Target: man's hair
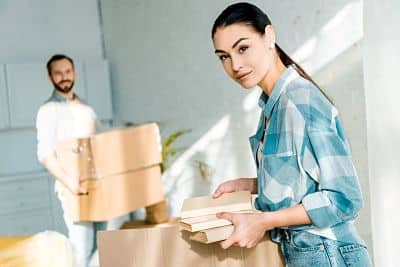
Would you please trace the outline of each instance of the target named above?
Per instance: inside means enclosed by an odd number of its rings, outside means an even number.
[[[47,68],[48,74],[51,75],[51,64],[55,61],[61,60],[64,59],[68,60],[72,65],[73,69],[74,68],[74,64],[73,60],[69,57],[65,55],[61,54],[55,54],[49,59],[46,66]]]

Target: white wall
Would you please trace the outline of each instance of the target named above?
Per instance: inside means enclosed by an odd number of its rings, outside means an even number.
[[[26,0],[2,0],[0,3],[0,33],[2,40],[0,43],[0,63],[21,63],[36,62],[42,60],[46,62],[49,57],[55,53],[66,53],[77,59],[95,59],[102,58],[103,52],[98,12],[97,0],[84,0],[86,1],[72,0],[67,1],[59,0],[40,0],[36,1]]]
[[[145,1],[101,0],[106,57],[111,61],[111,72],[114,91],[114,104],[117,123],[132,121],[137,123],[152,120],[160,122],[164,135],[176,129],[189,128],[194,130],[179,141],[178,145],[185,145],[190,148],[177,160],[164,177],[173,216],[179,214],[180,203],[187,196],[209,193],[222,179],[255,176],[255,170],[246,138],[255,131],[259,113],[257,105],[258,89],[248,92],[241,89],[228,78],[214,55],[210,35],[211,26],[215,18],[230,1],[189,1],[179,0],[163,1],[149,0]],[[339,108],[350,143],[364,193],[365,205],[358,222],[358,227],[364,239],[371,245],[370,212],[367,161],[365,108],[362,61],[362,1],[330,1],[314,0],[310,1],[252,1],[268,12],[277,32],[278,43],[307,69],[325,89]],[[196,167],[196,160],[201,160],[209,164],[210,182],[203,182]]]
[[[399,205],[400,201],[399,189],[400,185],[400,167],[398,154],[400,150],[400,116],[398,115],[400,94],[399,87],[400,51],[400,36],[398,29],[400,22],[399,12],[400,8],[400,2],[393,0],[378,1],[366,0],[364,12],[365,38],[363,56],[364,62],[367,122],[369,172],[371,188],[372,225],[376,266],[392,267],[399,266],[398,260],[399,242],[400,236],[398,230],[400,223]]]

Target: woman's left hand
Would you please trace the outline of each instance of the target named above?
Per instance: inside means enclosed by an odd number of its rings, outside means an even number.
[[[237,245],[241,247],[245,247],[250,248],[255,246],[264,236],[267,231],[273,229],[272,221],[270,218],[270,214],[266,212],[264,213],[234,213],[225,212],[217,214],[217,218],[225,219],[231,221],[234,226],[234,229],[232,234],[229,238],[224,241],[220,242],[221,248],[226,249],[233,245]]]

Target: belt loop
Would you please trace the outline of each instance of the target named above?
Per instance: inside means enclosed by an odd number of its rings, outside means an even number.
[[[290,237],[289,233],[287,229],[285,229],[284,232],[285,237],[288,242],[290,242]]]
[[[280,229],[280,231],[282,238],[286,241],[290,242],[290,235],[288,230],[286,229]]]

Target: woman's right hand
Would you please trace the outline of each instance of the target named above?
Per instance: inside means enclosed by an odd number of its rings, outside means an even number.
[[[252,193],[257,193],[257,178],[237,178],[239,179],[229,180],[220,184],[214,192],[212,196],[213,198],[217,198],[224,194],[224,193],[228,193],[240,191],[249,191]]]

